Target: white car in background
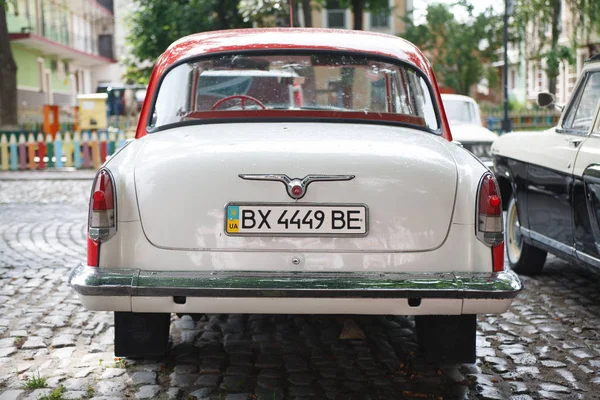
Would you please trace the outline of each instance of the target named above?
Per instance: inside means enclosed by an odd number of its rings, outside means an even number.
[[[478,105],[474,99],[468,96],[452,94],[441,94],[442,100],[450,127],[452,135],[454,141],[460,142],[463,146],[481,160],[487,167],[491,168],[492,164],[491,155],[491,145],[498,137],[496,134],[483,126]]]

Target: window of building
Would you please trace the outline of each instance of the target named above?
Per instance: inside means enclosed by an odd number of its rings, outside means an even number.
[[[337,0],[328,0],[326,4],[327,8],[326,16],[327,20],[327,28],[346,28],[346,10],[343,8],[341,6]]]
[[[379,12],[375,13],[371,13],[370,18],[370,22],[371,28],[380,29],[385,28],[389,28],[389,17],[386,12]]]

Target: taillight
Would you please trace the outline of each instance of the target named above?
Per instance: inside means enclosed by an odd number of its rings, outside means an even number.
[[[493,175],[487,172],[482,178],[479,185],[477,202],[476,221],[476,235],[479,240],[488,246],[492,247],[493,271],[503,271],[504,242],[502,204],[499,187]]]
[[[97,267],[99,248],[100,243],[107,241],[116,233],[116,196],[113,177],[107,170],[101,169],[97,174],[93,184],[89,207],[88,228],[88,264],[93,266],[90,262],[94,261]]]

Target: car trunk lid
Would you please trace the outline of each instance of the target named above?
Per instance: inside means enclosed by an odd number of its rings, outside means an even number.
[[[174,128],[146,136],[135,166],[135,184],[142,226],[147,239],[155,246],[169,249],[205,251],[295,251],[344,252],[393,252],[425,251],[437,248],[444,242],[451,224],[457,185],[457,168],[444,139],[420,130],[401,127],[365,124],[296,122],[292,123],[262,123],[208,124]],[[332,205],[367,206],[368,217],[366,234],[347,237],[306,234],[302,236],[274,236],[266,234],[251,236],[234,236],[226,234],[226,205],[234,203],[300,205]],[[331,175],[354,175],[354,179],[311,183],[300,200],[292,200],[285,185],[280,182],[241,179],[239,174],[284,174],[291,178],[303,178],[310,174]]]

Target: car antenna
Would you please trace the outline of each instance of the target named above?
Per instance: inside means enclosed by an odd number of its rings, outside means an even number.
[[[293,27],[293,0],[289,0],[289,14],[290,22],[289,26],[292,27]]]

